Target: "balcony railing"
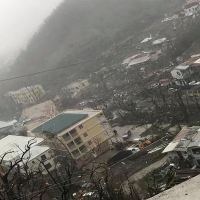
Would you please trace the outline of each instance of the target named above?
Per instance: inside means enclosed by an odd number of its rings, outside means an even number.
[[[76,132],[72,133],[70,133],[71,137],[75,138],[76,137],[78,136],[78,133]]]
[[[67,147],[71,150],[73,150],[77,148],[76,145],[72,145]]]
[[[67,142],[71,140],[71,137],[69,136],[67,137],[63,137],[63,139]]]

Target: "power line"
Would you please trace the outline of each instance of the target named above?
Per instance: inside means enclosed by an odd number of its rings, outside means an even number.
[[[103,56],[98,58],[87,60],[75,63],[61,67],[55,68],[50,69],[36,72],[22,75],[9,78],[5,79],[1,79],[0,82],[4,82],[6,81],[13,80],[29,76],[40,74],[52,71],[54,71],[62,69],[71,67],[76,66],[83,64],[84,64],[100,60],[107,58],[111,58],[119,55],[123,55],[123,54],[128,52],[125,52],[121,53],[108,56],[107,54],[107,56]]]

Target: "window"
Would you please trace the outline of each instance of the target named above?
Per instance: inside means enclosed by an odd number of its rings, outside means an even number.
[[[70,133],[66,133],[66,134],[62,136],[65,141],[67,141],[71,139],[71,138],[69,134]]]
[[[76,145],[74,143],[73,141],[68,144],[66,145],[70,148],[71,148]]]
[[[83,136],[86,137],[89,135],[86,133],[84,133]]]
[[[46,169],[49,169],[53,166],[49,163],[47,163],[45,166]]]
[[[85,146],[85,145],[81,146],[79,149],[81,152],[82,153],[86,152],[87,150]]]
[[[77,131],[75,130],[77,129],[74,129],[69,132],[72,137],[74,137],[78,135]]]
[[[91,145],[92,143],[92,141],[88,141],[88,144]]]
[[[192,149],[193,154],[199,155],[200,153],[200,148],[194,148],[196,149]]]
[[[47,159],[46,155],[42,155],[41,158],[42,160],[46,160]]]
[[[82,123],[80,126],[79,124],[79,129],[82,129],[83,127]]]
[[[78,145],[79,145],[83,142],[82,141],[80,137],[77,138],[73,141]]]
[[[72,154],[74,157],[78,157],[80,154],[79,150],[76,150],[72,152]]]
[[[35,161],[32,161],[32,164],[35,164]]]

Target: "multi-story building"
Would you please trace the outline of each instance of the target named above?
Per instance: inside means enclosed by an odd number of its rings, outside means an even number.
[[[51,171],[55,170],[59,165],[55,162],[55,157],[53,151],[47,146],[39,146],[43,141],[45,139],[39,138],[29,137],[19,136],[9,135],[0,140],[0,156],[3,157],[3,162],[1,164],[2,167],[6,168],[10,166],[10,163],[13,163],[19,160],[26,149],[26,147],[31,140],[31,144],[32,143],[30,150],[23,156],[22,162],[19,162],[19,166],[21,166],[22,170],[22,172],[25,166],[27,170],[31,170],[32,172],[41,170],[43,174],[47,174],[47,172],[45,168]],[[6,151],[10,153],[5,155]],[[43,164],[40,163],[42,162]]]
[[[25,125],[27,130],[31,130],[36,127],[48,120],[56,116],[58,113],[57,109],[53,102],[49,100],[49,101],[44,102],[33,106],[24,110],[23,109],[22,115],[20,121],[25,124],[22,125]]]
[[[184,3],[183,9],[184,7],[185,16],[189,16],[192,15],[196,13],[200,10],[200,4],[199,0],[190,0],[192,1],[188,1],[185,5]]]
[[[33,85],[35,86],[25,87],[20,89],[16,91],[12,91],[7,93],[6,96],[11,96],[17,105],[18,104],[32,104],[36,102],[40,99],[45,95],[45,92],[42,86],[40,85]]]
[[[31,131],[32,136],[40,137],[44,138],[46,143],[53,149],[68,152],[73,160],[74,159],[79,167],[106,151],[110,148],[110,139],[113,135],[112,130],[106,118],[101,110],[67,110],[37,127]]]
[[[169,145],[164,149],[163,153],[168,153],[171,158],[176,158],[182,161],[188,160],[192,165],[200,166],[200,128],[199,126],[195,126],[193,127],[183,127],[182,129]]]
[[[186,79],[192,75],[193,73],[193,72],[192,68],[188,65],[184,63],[176,67],[175,68],[175,69],[171,71],[171,74],[174,80],[177,85],[183,85],[181,86],[187,85],[187,83]]]
[[[178,85],[182,85],[180,86],[188,85],[188,83],[195,80],[195,81],[199,81],[198,78],[198,76],[200,72],[199,68],[200,64],[200,54],[196,54],[198,55],[192,55],[190,59],[183,63],[178,66],[175,67],[171,72],[171,74],[177,86]]]
[[[90,84],[88,79],[83,79],[85,80],[79,80],[71,83],[66,87],[62,88],[63,92],[67,93],[71,98],[75,98],[81,95],[82,93]]]

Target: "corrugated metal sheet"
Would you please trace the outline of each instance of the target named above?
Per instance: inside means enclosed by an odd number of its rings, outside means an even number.
[[[62,113],[44,123],[32,130],[33,133],[53,133],[57,134],[66,129],[77,123],[82,120],[88,116],[88,114],[80,114],[66,113]]]
[[[165,153],[173,151],[175,148],[179,143],[180,142],[173,142],[169,143],[169,144],[164,150],[162,153]]]

